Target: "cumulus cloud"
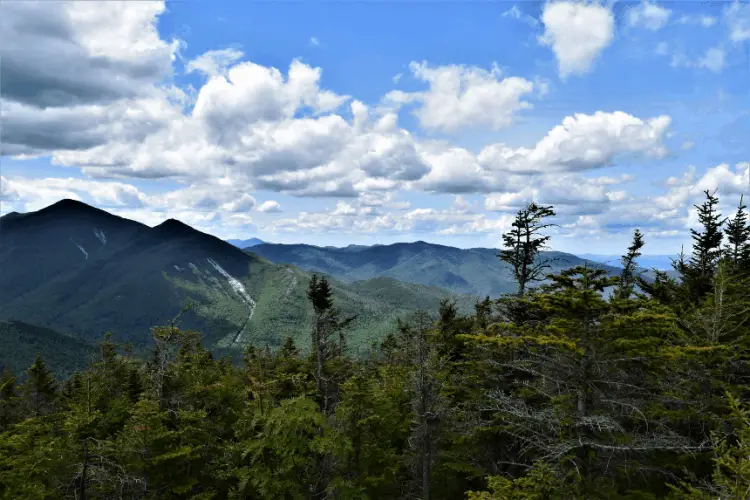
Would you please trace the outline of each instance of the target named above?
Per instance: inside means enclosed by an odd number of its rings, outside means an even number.
[[[489,127],[496,130],[509,126],[518,112],[531,107],[530,103],[522,99],[535,89],[532,82],[520,77],[503,77],[499,68],[495,65],[490,71],[472,66],[451,65],[431,67],[425,62],[412,62],[409,67],[415,77],[429,84],[428,91],[408,93],[399,91],[390,92],[384,99],[387,104],[401,105],[416,102],[420,104],[414,113],[423,128],[447,132],[452,132],[464,127]]]
[[[277,213],[282,211],[280,205],[277,201],[271,200],[267,200],[262,203],[255,208],[259,211],[266,213]]]
[[[610,9],[604,6],[593,3],[582,3],[567,1],[549,1],[544,5],[541,20],[544,26],[544,32],[539,38],[540,44],[550,47],[555,55],[558,63],[560,77],[564,79],[571,75],[580,75],[589,72],[602,51],[612,42],[614,35],[614,17]]]
[[[164,2],[43,2],[26,1],[22,2],[3,2],[0,6],[0,58],[4,62],[0,80],[4,99],[39,107],[108,103],[126,97],[135,97],[154,91],[154,85],[170,74],[173,61],[180,46],[178,41],[167,42],[161,39],[156,28],[156,19],[165,9]]]
[[[65,198],[74,199],[108,207],[123,207],[138,208],[146,206],[148,202],[148,196],[130,184],[117,182],[104,182],[78,178],[9,178],[1,177],[0,182],[0,199],[17,204],[18,209],[25,211],[38,210]]]
[[[119,61],[116,68],[106,70],[116,81],[120,71],[134,71],[132,80],[86,83],[102,87],[88,97],[78,88],[56,101],[42,92],[34,100],[18,93],[3,97],[3,155],[51,155],[54,164],[79,169],[90,179],[0,179],[0,200],[31,211],[66,197],[110,207],[117,214],[156,224],[172,215],[199,228],[247,228],[257,211],[269,230],[327,232],[430,232],[442,234],[495,234],[505,229],[515,208],[532,199],[556,205],[564,221],[585,228],[586,215],[599,214],[608,218],[599,229],[655,215],[643,211],[621,185],[628,180],[622,177],[583,178],[583,174],[631,156],[663,157],[670,120],[668,116],[637,117],[621,111],[570,115],[528,147],[502,143],[490,144],[477,152],[442,141],[424,139],[399,127],[397,108],[409,105],[424,129],[448,133],[475,126],[498,130],[510,125],[523,110],[531,107],[529,96],[542,97],[548,82],[503,75],[499,68],[411,63],[411,73],[427,87],[421,92],[391,92],[384,100],[392,105],[374,108],[324,87],[322,70],[295,59],[287,68],[273,68],[246,61],[240,49],[211,50],[186,63],[185,71],[202,73],[206,81],[196,90],[183,90],[166,83],[179,45],[151,38],[160,10],[129,3],[136,14],[123,12],[122,27],[113,28],[112,35],[142,46],[152,66],[141,66],[114,41],[81,42],[74,31],[59,31],[82,48],[83,58]],[[589,25],[604,9],[604,25],[612,14],[602,6],[578,5],[561,17],[575,22],[566,28],[556,23],[561,14],[547,4],[545,32],[569,75],[584,71],[608,42]],[[275,201],[256,202],[258,189],[300,196],[336,198],[336,207],[322,212],[287,213],[279,218],[280,204]],[[179,189],[148,195],[126,182],[133,178],[146,180],[168,178],[180,182]],[[418,207],[425,195],[405,199],[411,190],[456,194],[448,210]],[[18,7],[8,23],[46,23],[48,14]],[[484,209],[500,213],[486,215],[465,195],[485,193]],[[24,63],[27,73],[45,77],[47,68]],[[727,174],[718,170],[713,176],[725,185]],[[84,18],[77,30],[96,23]],[[65,11],[55,4],[48,15]],[[593,50],[598,35],[601,48]]]
[[[636,27],[641,27],[655,32],[665,26],[669,19],[672,11],[669,9],[647,1],[644,1],[636,6],[632,7],[628,10],[627,17],[628,25]]]

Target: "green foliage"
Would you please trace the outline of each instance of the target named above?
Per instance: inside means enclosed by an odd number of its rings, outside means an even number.
[[[570,497],[571,491],[555,473],[549,465],[542,463],[534,467],[525,475],[518,478],[509,479],[501,476],[493,476],[487,479],[489,492],[478,492],[470,491],[467,496],[467,500],[562,500]]]

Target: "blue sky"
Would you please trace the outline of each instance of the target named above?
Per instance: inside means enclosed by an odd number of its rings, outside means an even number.
[[[530,201],[554,205],[558,213],[551,246],[570,252],[621,253],[637,226],[646,234],[647,254],[672,253],[688,240],[703,189],[717,190],[728,212],[750,187],[750,4],[735,2],[306,2],[20,2],[4,2],[0,7],[3,131],[0,212],[35,210],[69,196],[154,226],[170,216],[220,236],[332,245],[423,240],[463,247],[498,246],[516,210]]]

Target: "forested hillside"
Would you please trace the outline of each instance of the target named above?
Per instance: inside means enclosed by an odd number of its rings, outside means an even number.
[[[303,244],[260,244],[249,247],[248,251],[266,258],[278,264],[291,264],[312,272],[325,273],[347,282],[383,277],[389,277],[400,281],[444,288],[455,293],[469,294],[481,297],[496,296],[513,291],[515,286],[510,266],[497,258],[498,249],[480,248],[462,249],[419,241],[411,243],[397,243],[388,245],[333,247],[320,247]],[[576,265],[586,265],[599,267],[613,274],[619,272],[616,266],[589,261],[568,253],[545,251],[540,253],[540,258],[549,260],[551,272],[558,272]]]
[[[532,204],[518,213],[499,258],[510,267],[516,286],[512,293],[477,302],[471,314],[462,314],[448,298],[434,310],[408,313],[391,332],[355,356],[347,338],[352,318],[342,312],[327,278],[315,276],[306,285],[305,299],[311,308],[304,344],[289,337],[278,350],[247,345],[241,366],[213,356],[202,344],[203,333],[158,324],[151,330],[152,354],[147,362],[138,361],[109,339],[100,344],[98,356],[89,368],[58,384],[41,356],[22,374],[4,371],[0,384],[0,499],[414,499],[533,500],[556,499],[748,499],[750,486],[750,228],[744,206],[726,219],[716,212],[718,200],[707,191],[691,253],[675,262],[678,280],[661,273],[651,282],[638,275],[638,257],[648,241],[636,230],[617,277],[595,267],[575,266],[550,275],[547,261],[538,257],[550,239],[539,230],[554,209]]]

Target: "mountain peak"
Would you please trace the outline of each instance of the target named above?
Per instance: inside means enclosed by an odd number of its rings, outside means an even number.
[[[83,212],[105,212],[101,210],[78,200],[70,199],[65,198],[41,210],[49,213],[60,213]]]
[[[193,235],[197,232],[195,229],[184,223],[171,217],[153,228],[155,230],[163,234],[166,234],[174,236]]]

